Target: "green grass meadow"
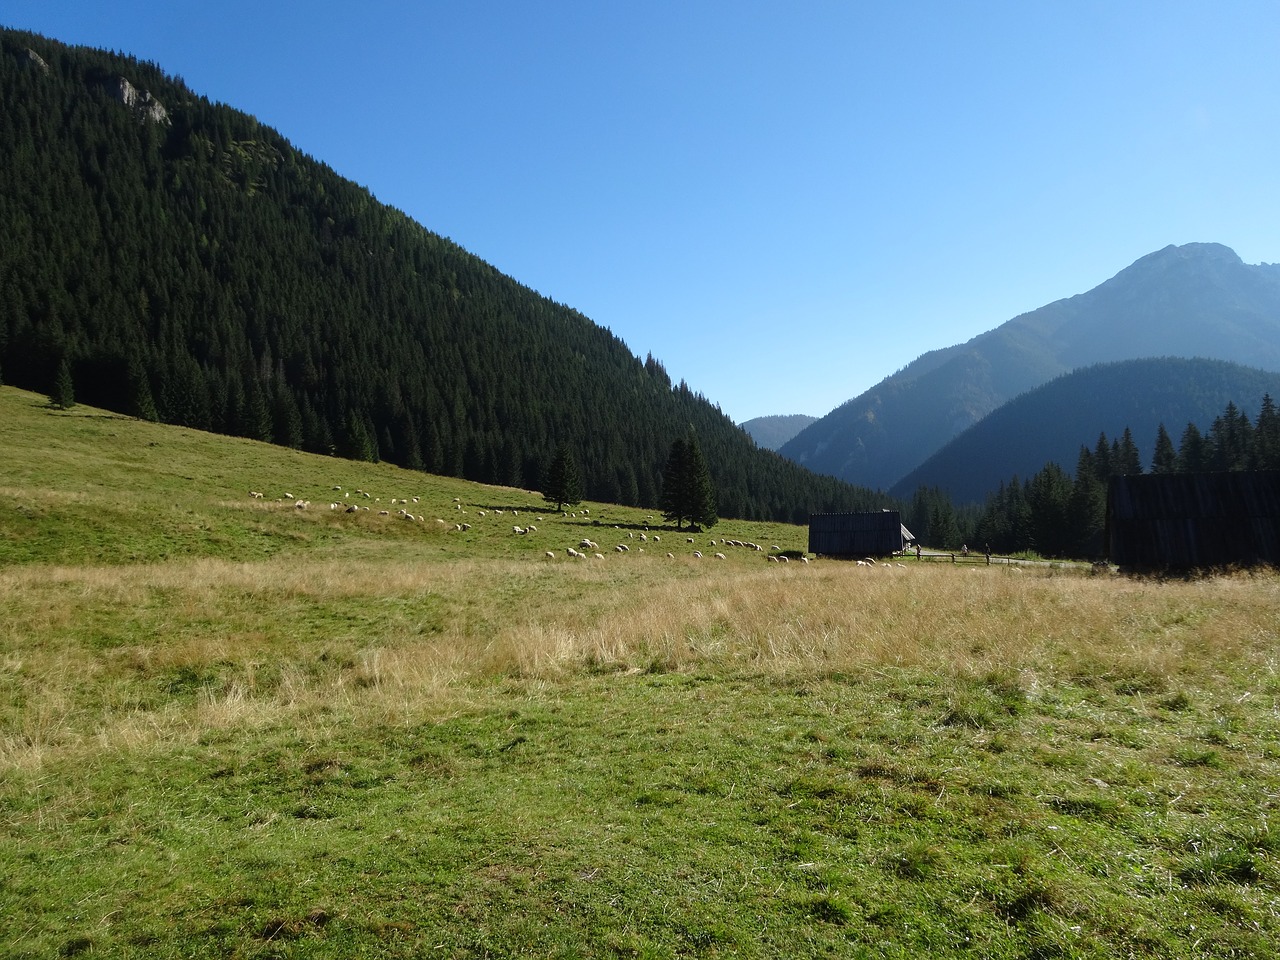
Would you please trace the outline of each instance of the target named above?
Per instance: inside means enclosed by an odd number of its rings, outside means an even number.
[[[0,957],[671,957],[1272,958],[1280,951],[1280,623],[1280,576],[1260,571],[1161,582],[1045,566],[769,562],[767,556],[806,549],[805,528],[724,520],[704,534],[666,529],[651,512],[592,502],[560,517],[535,494],[310,455],[79,408],[53,410],[44,397],[0,387]]]

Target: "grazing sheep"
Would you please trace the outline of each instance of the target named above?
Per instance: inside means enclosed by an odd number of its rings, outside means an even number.
[[[522,527],[518,526],[513,526],[513,533],[521,535],[525,534],[526,530]]]
[[[693,537],[686,537],[687,543],[692,544],[695,542]]]
[[[257,499],[261,499],[265,496],[262,492],[250,491],[251,498]]]
[[[598,552],[597,552],[593,554],[595,558],[600,560],[604,560],[605,559],[603,554]]]
[[[353,504],[347,507],[345,511],[347,513],[354,513],[358,512],[359,508],[358,506]]]
[[[546,551],[544,556],[549,559],[555,559],[555,554],[551,551]]]
[[[298,509],[307,509],[310,505],[310,501],[299,500],[293,505]]]
[[[670,552],[666,553],[667,558],[671,558],[674,559],[674,554]]]
[[[464,532],[469,531],[472,527],[470,523],[461,523],[461,528]]]
[[[537,527],[533,525],[528,525],[526,529],[531,533],[537,533]]]
[[[807,564],[811,561],[810,560],[807,556],[802,556],[800,559],[801,562]]]
[[[582,555],[575,549],[571,547],[567,549],[567,553],[569,557],[578,557]]]
[[[578,546],[589,549],[598,549],[598,544],[592,540],[584,538],[580,542]]]
[[[646,542],[648,541],[648,537],[645,533],[641,533],[639,538],[642,542]]]
[[[715,559],[723,560],[727,559],[726,558],[725,554],[718,552],[714,554]]]
[[[703,557],[702,553],[699,551],[694,551],[693,554],[694,557],[700,559]]]
[[[390,512],[387,510],[383,510],[379,511],[379,516],[389,516]]]
[[[629,548],[622,544],[620,544],[615,547],[616,552],[627,552]]]
[[[767,558],[768,561],[777,563],[778,561],[778,557],[770,555]]]

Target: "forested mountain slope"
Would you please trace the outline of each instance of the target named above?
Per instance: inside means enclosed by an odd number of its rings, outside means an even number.
[[[1280,373],[1222,361],[1157,358],[1096,365],[1065,374],[1006,403],[960,434],[898,483],[891,492],[908,498],[921,486],[943,490],[958,504],[979,502],[1013,476],[1027,479],[1051,462],[1073,472],[1082,445],[1092,449],[1101,432],[1114,439],[1130,428],[1144,467],[1150,465],[1159,426],[1163,424],[1175,443],[1189,422],[1206,428],[1229,402],[1253,419],[1265,394],[1280,398]]]
[[[874,487],[891,488],[954,437],[1009,400],[1057,376],[1086,365],[1149,357],[1206,357],[1280,371],[1280,265],[1245,265],[1234,252],[1220,244],[1172,246],[1148,255],[1089,292],[1055,302],[1018,317],[965,343],[928,353],[807,428],[781,448],[781,453],[815,470]]]
[[[880,505],[870,493],[808,472],[776,454],[761,450],[716,407],[683,383],[673,386],[658,360],[639,361],[621,340],[568,306],[548,300],[387,206],[247,115],[199,96],[155,65],[5,29],[0,32],[0,377],[9,383],[47,393],[62,371],[82,401],[163,421],[488,482],[533,487],[558,443],[571,445],[589,498],[654,506],[669,445],[693,426],[711,470],[724,516],[803,520],[808,511]]]

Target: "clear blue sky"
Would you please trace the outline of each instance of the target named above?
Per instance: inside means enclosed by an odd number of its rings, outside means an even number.
[[[649,351],[738,421],[769,413],[825,414],[926,351],[966,340],[1027,310],[1092,288],[1139,257],[1174,242],[1224,242],[1250,263],[1280,261],[1280,7],[1274,0],[993,2],[656,2],[638,5],[582,0],[188,2],[0,0],[0,23],[157,62],[200,93],[255,115],[305,151],[523,283],[607,326],[643,358]]]

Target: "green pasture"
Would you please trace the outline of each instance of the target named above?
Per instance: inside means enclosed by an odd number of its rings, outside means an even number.
[[[43,397],[0,387],[0,954],[6,957],[1274,957],[1280,936],[1280,578],[1269,572],[1164,583],[1043,568],[767,562],[768,553],[805,550],[804,528],[726,520],[688,541],[650,512],[590,502],[574,516],[552,514],[535,492],[488,487],[151,424],[82,407],[54,411]],[[566,555],[584,537],[600,544],[582,561]],[[767,548],[724,547],[726,537]]]

